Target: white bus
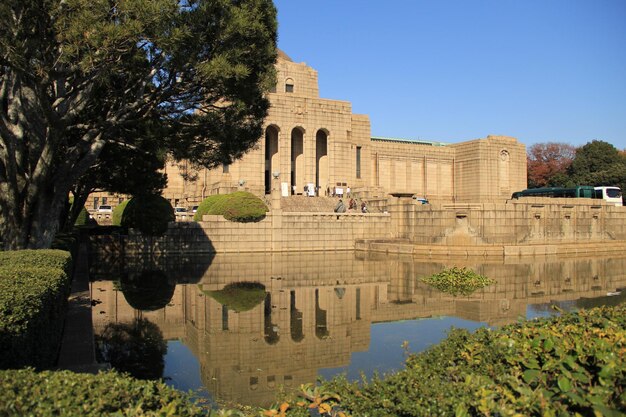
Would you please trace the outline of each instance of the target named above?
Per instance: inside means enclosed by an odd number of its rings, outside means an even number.
[[[594,188],[598,194],[596,198],[601,198],[608,202],[613,203],[617,206],[623,206],[622,193],[620,187],[610,186],[599,186]]]

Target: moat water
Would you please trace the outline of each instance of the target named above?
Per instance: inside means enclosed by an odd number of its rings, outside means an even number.
[[[626,297],[626,258],[588,258],[474,259],[418,260],[407,257],[356,252],[330,253],[274,253],[177,256],[102,256],[91,259],[93,314],[94,329],[109,358],[116,357],[139,376],[164,379],[169,384],[184,391],[191,390],[211,402],[220,401],[266,406],[272,403],[276,392],[342,374],[352,380],[401,369],[407,353],[419,352],[441,341],[452,327],[474,330],[482,326],[497,327],[517,321],[558,314],[554,306],[566,311],[622,302]],[[451,266],[467,267],[497,282],[469,296],[451,296],[428,286],[420,280]]]

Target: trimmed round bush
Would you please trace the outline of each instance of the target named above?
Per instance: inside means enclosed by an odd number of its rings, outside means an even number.
[[[165,198],[157,195],[149,195],[145,196],[136,196],[129,200],[123,212],[120,226],[127,228],[134,228],[149,236],[161,236],[167,231],[168,223],[175,221],[175,216],[173,208]]]
[[[163,382],[143,381],[113,371],[100,373],[96,375],[66,371],[58,372],[36,372],[30,369],[0,371],[0,416],[103,416],[107,415],[126,416],[207,416],[206,411],[197,406],[188,395],[167,386]]]
[[[112,225],[118,226],[122,226],[121,225],[123,214],[127,205],[130,200],[125,200],[113,209],[112,216]]]
[[[227,195],[221,194],[216,195],[212,195],[204,199],[200,204],[194,216],[194,221],[202,221],[202,216],[206,214],[214,214],[210,212],[214,204],[227,198]]]
[[[251,193],[243,191],[239,191],[234,193],[223,195],[212,196],[202,202],[197,211],[194,220],[200,220],[204,214],[221,215],[228,220],[238,222],[252,222],[262,220],[269,210],[265,203],[258,197]],[[204,203],[207,208],[201,209]]]
[[[87,210],[84,206],[83,206],[76,219],[74,226],[85,226],[90,225],[94,223],[93,219],[91,219]],[[74,203],[74,199],[75,198],[71,197],[69,198],[69,202],[70,208]]]

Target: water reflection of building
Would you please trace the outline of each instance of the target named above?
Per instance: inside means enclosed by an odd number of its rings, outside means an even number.
[[[352,253],[329,253],[218,255],[197,285],[178,285],[169,304],[159,311],[143,312],[131,308],[121,291],[114,290],[114,283],[99,281],[92,286],[93,298],[103,302],[94,309],[94,324],[97,331],[109,322],[129,321],[140,315],[159,325],[166,339],[182,339],[200,361],[203,383],[216,397],[253,404],[269,404],[280,385],[296,387],[302,383],[315,381],[319,369],[348,365],[352,352],[367,350],[370,343],[370,327],[371,323],[445,315],[501,325],[525,316],[527,304],[532,304],[600,296],[626,285],[626,259],[579,259],[561,260],[535,259],[513,263],[472,263],[466,260],[442,263],[420,263],[408,258],[360,257]],[[466,266],[497,281],[494,285],[467,297],[453,297],[432,289],[418,280],[450,266]],[[250,310],[237,313],[222,305],[208,294],[234,282],[260,282],[266,287],[265,299]]]

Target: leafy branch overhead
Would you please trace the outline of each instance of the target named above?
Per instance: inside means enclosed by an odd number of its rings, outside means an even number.
[[[0,6],[0,207],[2,235],[7,237],[5,247],[46,246],[58,225],[47,217],[57,219],[68,193],[91,169],[102,168],[100,158],[105,146],[115,146],[115,152],[134,151],[136,155],[169,154],[209,167],[229,162],[243,155],[261,137],[263,121],[269,106],[264,94],[274,82],[276,51],[276,12],[272,0],[131,0],[120,2],[105,0],[6,0]],[[110,158],[107,167],[116,166]]]
[[[455,296],[459,295],[469,295],[481,288],[494,284],[494,280],[479,274],[467,268],[462,268],[454,267],[442,271],[429,277],[422,278],[422,281],[430,285],[443,292],[451,294]]]

